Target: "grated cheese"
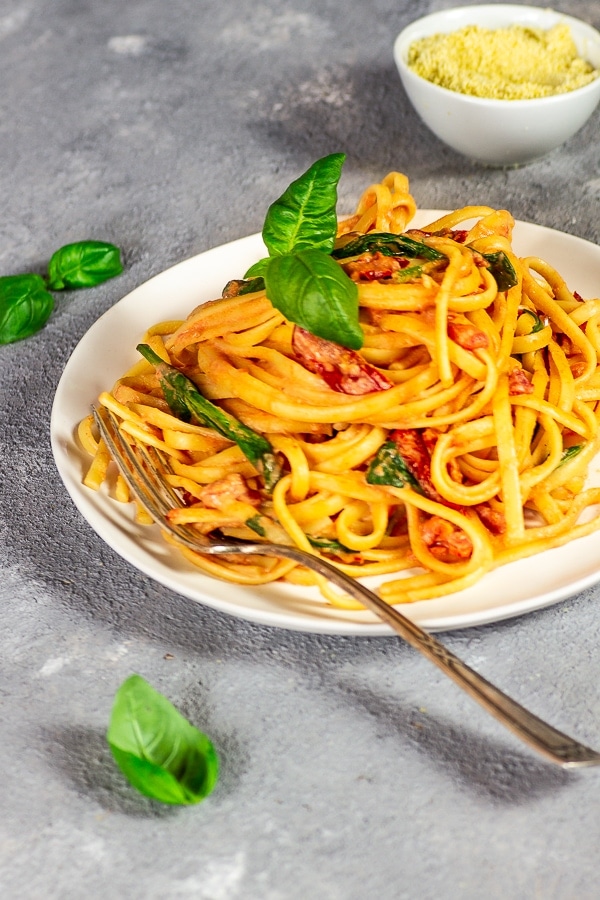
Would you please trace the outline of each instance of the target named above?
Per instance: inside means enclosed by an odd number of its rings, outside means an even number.
[[[565,23],[546,30],[515,25],[495,30],[487,29],[476,25],[468,26],[448,34],[434,34],[414,42],[409,49],[408,65],[420,76],[444,88],[473,96],[505,100],[538,98],[568,92],[585,85],[597,78],[600,73],[588,62],[579,56],[569,28]]]

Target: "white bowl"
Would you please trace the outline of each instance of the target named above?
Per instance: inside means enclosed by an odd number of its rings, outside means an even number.
[[[502,28],[514,24],[546,30],[559,23],[568,24],[578,52],[596,68],[600,70],[600,32],[582,21],[549,9],[517,5],[492,4],[454,8],[432,14],[411,23],[398,36],[394,45],[394,58],[405,90],[416,111],[435,135],[459,153],[484,164],[496,166],[507,166],[527,163],[543,156],[564,142],[579,130],[592,114],[600,99],[600,77],[579,89],[543,98],[523,100],[501,100],[481,98],[460,93],[438,86],[416,74],[407,65],[409,47],[414,41],[433,34],[453,32],[468,25],[476,25],[492,29]]]

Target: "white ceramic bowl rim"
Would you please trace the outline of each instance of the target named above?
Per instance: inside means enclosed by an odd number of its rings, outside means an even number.
[[[561,22],[586,32],[590,40],[597,44],[600,55],[600,32],[587,22],[549,8],[510,4],[486,4],[447,8],[412,21],[400,32],[395,41],[394,48],[396,63],[415,78],[425,82],[442,96],[447,94],[455,96],[459,94],[463,101],[474,106],[525,107],[534,103],[547,106],[564,102],[567,97],[595,92],[599,89],[600,75],[586,85],[561,93],[545,97],[522,99],[502,99],[479,97],[451,90],[422,77],[408,66],[404,53],[414,41],[434,33],[434,31],[421,35],[412,36],[411,32],[415,31],[428,21],[441,23],[462,13],[466,15],[473,12],[489,12],[494,15],[507,13],[506,23],[495,27],[506,27],[511,24],[513,15],[517,17],[514,24],[520,24],[519,18],[523,19],[527,13],[541,17],[539,27],[543,27],[543,21],[555,24]],[[447,34],[464,27],[468,23],[456,24]]]

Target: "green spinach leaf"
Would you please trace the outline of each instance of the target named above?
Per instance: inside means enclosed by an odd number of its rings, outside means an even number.
[[[228,298],[248,294],[264,290],[264,279],[258,276],[243,280],[237,279],[232,279],[226,284],[222,292],[222,298]]]
[[[537,315],[534,311],[527,308],[519,308],[519,315],[526,314],[532,318],[533,322],[530,334],[534,334],[540,332],[545,327],[545,323],[540,316]]]
[[[386,256],[417,258],[438,262],[447,259],[445,255],[424,243],[413,239],[405,235],[386,233],[373,232],[358,236],[333,249],[332,256],[338,260],[360,255],[367,252],[378,252]]]
[[[364,336],[358,320],[358,290],[356,285],[329,255],[313,248],[272,258],[265,274],[266,293],[273,306],[289,319],[315,335],[355,350],[362,348]]]
[[[369,466],[365,480],[370,484],[379,485],[388,485],[400,488],[409,487],[423,494],[422,487],[416,478],[412,475],[395,442],[390,440],[383,443]]]
[[[228,439],[237,444],[250,462],[258,469],[264,480],[267,491],[271,491],[281,476],[281,467],[270,443],[265,437],[247,426],[203,396],[192,381],[182,372],[175,367],[165,363],[147,344],[140,344],[136,348],[148,362],[155,366],[158,378],[166,400],[174,415],[185,421],[189,421],[192,415],[203,425],[213,428]]]
[[[32,274],[17,275],[0,277],[0,344],[12,343],[33,335],[45,325],[54,307],[54,299],[46,289],[45,281],[40,275]]]
[[[98,241],[82,241],[63,246],[52,255],[48,267],[48,285],[51,290],[62,290],[68,288],[77,288],[94,286],[121,273],[123,269],[121,262],[119,248],[111,244]]]
[[[580,444],[578,445],[574,445],[564,450],[559,463],[559,466],[563,465],[575,458],[584,448],[585,444]]]
[[[508,256],[502,251],[490,253],[483,253],[482,255],[488,262],[490,271],[496,281],[497,285],[499,291],[505,291],[518,284],[518,278],[515,270]]]
[[[117,765],[132,785],[144,795],[166,804],[189,805],[197,803],[210,794],[218,780],[218,758],[210,739],[193,726],[170,702],[139,675],[131,675],[121,686],[116,694],[107,733],[107,740]]]
[[[260,514],[254,516],[247,519],[245,523],[248,528],[249,528],[261,537],[266,538],[266,530],[263,525],[261,520],[262,518]]]
[[[357,551],[352,550],[344,545],[340,542],[334,539],[318,538],[307,535],[307,537],[311,545],[317,549],[333,554],[342,555],[350,554],[357,555]]]

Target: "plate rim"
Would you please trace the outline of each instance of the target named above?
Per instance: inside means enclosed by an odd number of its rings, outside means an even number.
[[[203,591],[191,591],[181,584],[176,570],[169,578],[156,568],[156,555],[143,550],[137,553],[125,553],[121,541],[124,532],[136,530],[129,505],[122,507],[115,501],[84,486],[74,473],[73,452],[81,461],[85,454],[76,444],[75,429],[80,419],[80,414],[71,416],[71,437],[65,434],[64,420],[70,418],[63,404],[70,393],[66,386],[87,348],[110,324],[112,319],[134,307],[138,299],[191,272],[197,267],[216,265],[218,270],[220,257],[239,256],[240,250],[250,252],[252,262],[264,248],[260,233],[255,233],[211,248],[184,259],[136,286],[105,311],[84,333],[69,356],[55,390],[50,419],[50,441],[55,464],[67,493],[89,526],[113,551],[145,576],[186,598],[229,615],[257,624],[303,632],[344,636],[391,636],[392,629],[367,612],[344,617],[343,612],[324,606],[328,616],[322,618],[313,613],[292,613],[285,607],[273,610],[252,606],[246,607]],[[445,600],[460,599],[462,592],[442,598],[401,605],[402,611],[429,631],[451,631],[499,622],[552,606],[600,582],[600,563],[596,569],[568,584],[559,586],[542,594],[487,609],[469,609],[461,613],[427,615],[427,608],[438,607]],[[576,235],[517,219],[514,232],[531,230],[542,237],[548,236],[597,255],[600,278],[600,246]],[[410,227],[416,227],[445,214],[449,210],[419,209]],[[186,563],[202,583],[230,585],[203,573]],[[558,552],[552,550],[494,570],[498,572]],[[270,586],[251,587],[231,585],[249,596]],[[139,324],[139,333],[154,323],[147,318]],[[158,534],[152,543],[162,550],[163,540]],[[600,534],[596,532],[576,542],[585,542]],[[100,505],[100,515],[90,512]],[[129,338],[133,357],[135,342]],[[302,590],[314,595],[316,588]],[[235,275],[230,272],[221,285]],[[484,585],[489,573],[476,586]],[[169,555],[181,555],[169,548]],[[131,519],[128,529],[124,521]],[[213,298],[206,296],[200,302]]]

